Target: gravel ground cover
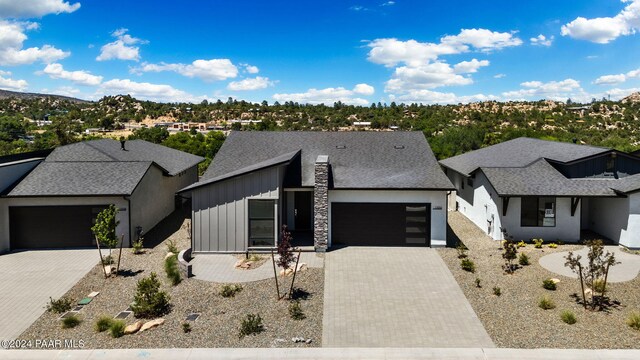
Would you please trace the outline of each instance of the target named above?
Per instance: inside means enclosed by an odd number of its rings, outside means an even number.
[[[63,330],[57,314],[46,312],[19,337],[24,340],[55,339],[83,340],[85,348],[114,348],[261,347],[298,347],[321,346],[323,302],[324,270],[311,268],[297,274],[296,287],[306,291],[306,299],[299,300],[306,318],[302,320],[291,320],[288,310],[289,300],[277,301],[275,287],[273,279],[242,284],[243,290],[231,298],[224,298],[218,294],[223,284],[183,278],[183,282],[172,288],[163,267],[163,261],[167,251],[166,242],[172,239],[180,250],[189,247],[187,220],[175,214],[152,233],[147,234],[145,242],[158,243],[141,255],[133,255],[130,249],[123,249],[121,271],[125,269],[125,275],[104,280],[102,269],[97,265],[65,295],[76,302],[93,291],[100,291],[99,295],[78,313],[83,322],[75,328]],[[127,308],[133,299],[137,281],[155,271],[162,283],[162,287],[171,296],[172,311],[164,317],[166,321],[163,325],[145,332],[114,339],[106,332],[98,333],[93,329],[97,319],[103,315],[113,316]],[[263,318],[264,331],[258,334],[239,338],[240,321],[248,314],[258,314]],[[189,313],[201,313],[200,317],[191,324],[192,332],[184,333],[181,327]],[[310,344],[292,342],[293,336],[313,340]],[[129,325],[137,320],[131,314],[125,321]],[[281,282],[281,290],[286,287]]]
[[[612,301],[620,303],[604,311],[587,311],[576,301],[572,294],[581,294],[579,280],[561,276],[548,271],[539,265],[538,261],[542,256],[555,252],[581,249],[582,245],[561,245],[553,250],[545,244],[543,249],[535,249],[531,243],[518,251],[527,253],[531,264],[520,268],[512,275],[505,274],[501,267],[504,263],[500,243],[492,240],[460,213],[452,212],[449,216],[449,224],[453,233],[469,248],[468,255],[476,264],[476,273],[470,273],[461,269],[457,251],[453,248],[438,249],[439,253],[451,271],[497,347],[523,348],[640,348],[640,333],[625,324],[630,312],[640,312],[640,277],[628,282],[607,284],[608,295]],[[570,326],[561,321],[560,315],[563,310],[571,310],[576,316],[578,322]],[[548,278],[557,278],[561,280],[556,291],[544,290],[541,283]],[[545,295],[551,298],[556,305],[555,309],[545,310],[538,307],[538,301]],[[501,295],[496,297],[493,292],[494,287],[500,287]],[[476,278],[480,278],[481,288],[476,287]]]

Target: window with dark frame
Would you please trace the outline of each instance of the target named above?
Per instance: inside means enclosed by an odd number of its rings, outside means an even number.
[[[556,199],[552,197],[523,197],[521,200],[521,226],[526,227],[554,227],[556,224]]]
[[[249,247],[270,247],[275,246],[275,200],[259,200],[248,200],[249,212]]]

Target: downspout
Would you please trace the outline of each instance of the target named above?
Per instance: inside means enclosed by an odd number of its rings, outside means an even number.
[[[129,246],[127,247],[132,247],[131,240],[132,227],[131,220],[131,207],[130,196],[128,195],[122,197],[124,198],[127,202],[128,206],[127,205],[128,217],[128,223],[129,241]]]

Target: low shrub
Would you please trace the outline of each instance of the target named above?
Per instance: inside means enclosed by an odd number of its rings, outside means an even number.
[[[168,278],[173,286],[178,285],[182,279],[180,271],[178,265],[177,255],[173,255],[166,258],[165,259],[164,267]]]
[[[627,325],[636,330],[640,330],[640,313],[632,312],[629,316],[626,321]]]
[[[544,280],[543,281],[543,288],[547,290],[555,291],[557,287],[556,283],[552,280],[550,279],[546,279]]]
[[[245,318],[242,321],[239,334],[239,337],[242,338],[246,336],[259,333],[263,331],[264,329],[262,322],[262,319],[259,314],[247,314]]]
[[[66,329],[69,328],[73,328],[80,324],[81,322],[80,317],[79,319],[76,315],[72,315],[62,319],[62,328]]]
[[[467,258],[463,258],[461,261],[461,268],[466,271],[468,272],[475,273],[475,264],[471,259]]]
[[[167,251],[170,253],[176,254],[176,256],[179,252],[178,249],[173,240],[168,240],[166,245],[167,247]]]
[[[518,248],[525,247],[526,247],[526,243],[525,242],[521,240],[521,241],[518,242],[517,245]]]
[[[107,256],[103,256],[102,261],[102,265],[105,266],[110,265],[114,263],[113,258],[111,255],[105,255]]]
[[[600,278],[599,279],[595,279],[593,282],[593,291],[598,293],[603,294],[606,290],[606,284],[604,280],[605,279]]]
[[[482,287],[481,284],[481,279],[477,277],[475,280],[475,284],[477,288],[481,288]]]
[[[60,314],[65,312],[71,310],[72,306],[72,300],[66,297],[62,297],[56,300],[55,300],[50,297],[50,301],[46,308],[48,312],[52,312]]]
[[[550,248],[554,249],[558,247],[559,246],[555,243],[551,243],[547,246]]]
[[[138,240],[133,242],[132,246],[132,250],[133,254],[141,254],[143,251],[143,238],[139,238]]]
[[[101,316],[97,321],[94,327],[97,332],[103,332],[109,329],[111,326],[114,320],[109,316]]]
[[[518,263],[522,266],[526,266],[530,265],[530,260],[528,256],[524,253],[520,253],[519,257],[518,258]]]
[[[497,296],[501,296],[501,288],[499,287],[493,287],[493,294]]]
[[[182,329],[184,333],[188,333],[192,331],[191,325],[187,322],[183,322],[185,323],[182,323]]]
[[[565,310],[560,313],[561,320],[567,324],[572,325],[576,323],[577,321],[575,314],[571,311],[569,310]]]
[[[458,241],[456,248],[458,254],[458,258],[462,259],[467,257],[466,251],[469,249],[460,241]]]
[[[537,248],[542,248],[544,242],[542,238],[536,239],[532,239],[532,241],[534,243],[534,247]]]
[[[555,308],[556,306],[552,299],[546,296],[544,296],[539,300],[538,305],[541,309],[547,310]]]
[[[110,335],[114,338],[119,338],[123,336],[124,334],[125,329],[126,325],[124,321],[120,320],[113,320],[110,327],[109,328]]]
[[[301,320],[306,318],[306,316],[302,310],[301,306],[300,305],[300,301],[294,301],[289,305],[288,310],[291,318],[295,320]]]
[[[242,285],[236,284],[226,284],[221,287],[219,294],[221,295],[221,296],[226,298],[233,297],[243,289]]]
[[[170,310],[169,295],[160,289],[160,283],[155,272],[152,272],[149,277],[143,278],[137,282],[137,290],[131,308],[136,318],[152,318],[159,317],[165,314]]]

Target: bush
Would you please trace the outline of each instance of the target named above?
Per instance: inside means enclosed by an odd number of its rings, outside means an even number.
[[[636,330],[640,330],[640,313],[634,313],[631,313],[626,321],[627,325]]]
[[[481,288],[482,287],[481,284],[481,279],[477,277],[475,280],[475,284],[477,288]]]
[[[109,329],[114,321],[115,320],[108,316],[101,316],[97,321],[94,328],[98,332],[103,332]]]
[[[505,240],[503,243],[503,250],[502,256],[505,261],[503,268],[507,273],[511,274],[515,271],[516,267],[512,262],[517,259],[517,249],[515,243],[509,240]]]
[[[593,291],[603,294],[606,292],[606,284],[604,280],[605,279],[600,278],[599,279],[595,279],[593,282]]]
[[[177,255],[168,256],[165,260],[164,267],[168,278],[173,286],[178,285],[182,280],[180,271],[178,265]]]
[[[139,238],[137,241],[133,242],[132,247],[133,254],[141,254],[143,251],[143,238]]]
[[[124,321],[120,320],[113,320],[110,327],[109,326],[110,335],[114,338],[119,338],[123,336],[124,334],[125,328],[126,326]]]
[[[240,329],[239,336],[241,338],[248,335],[260,333],[264,330],[262,322],[262,319],[259,314],[256,315],[252,314],[248,314],[242,321]]]
[[[72,300],[66,297],[62,297],[57,300],[55,300],[50,297],[50,301],[46,308],[48,310],[47,311],[56,313],[60,314],[65,312],[71,310],[72,304]]]
[[[297,320],[301,320],[306,318],[306,316],[302,310],[299,301],[294,301],[289,305],[288,310],[290,315],[292,319]]]
[[[192,329],[190,324],[188,322],[184,322],[183,324],[182,322],[182,329],[184,333],[188,333],[191,332]]]
[[[554,249],[558,247],[558,245],[554,243],[551,243],[547,246],[550,248]]]
[[[543,246],[543,242],[544,242],[542,238],[538,238],[540,239],[532,239],[533,244],[534,242],[534,247],[537,248],[542,248]]]
[[[221,287],[219,294],[221,295],[221,296],[226,298],[233,297],[243,289],[242,285],[236,284],[226,284]]]
[[[75,315],[72,315],[62,319],[62,328],[66,329],[69,328],[73,328],[80,324],[81,320]]]
[[[468,272],[475,273],[475,264],[472,260],[468,258],[465,258],[461,260],[461,268],[466,271]]]
[[[166,246],[167,244],[167,251],[170,253],[176,254],[176,256],[179,252],[173,240],[168,240]]]
[[[518,258],[518,263],[522,266],[526,266],[530,265],[530,260],[528,256],[524,253],[520,253],[519,257]]]
[[[107,256],[103,256],[102,261],[102,265],[105,266],[110,265],[114,263],[113,259],[111,255],[105,255]]]
[[[575,314],[571,311],[569,310],[566,310],[562,311],[560,316],[563,322],[570,325],[575,324],[577,321]]]
[[[155,272],[152,272],[150,276],[140,279],[137,284],[137,290],[134,298],[134,302],[131,306],[132,310],[136,318],[153,318],[161,316],[167,313],[171,307],[169,303],[170,297],[166,292],[160,290],[160,283]]]
[[[493,294],[497,296],[501,296],[501,288],[499,287],[493,287]]]
[[[548,297],[547,296],[543,296],[539,301],[538,306],[542,309],[547,310],[552,309],[556,307],[555,303]]]
[[[466,251],[469,249],[460,241],[458,241],[456,248],[458,254],[458,258],[462,259],[467,257]]]
[[[546,279],[544,280],[543,281],[543,288],[548,290],[555,291],[557,287],[556,283],[552,280],[550,279]]]
[[[521,240],[521,241],[518,242],[517,245],[518,248],[525,247],[526,247],[526,243],[525,242]]]

